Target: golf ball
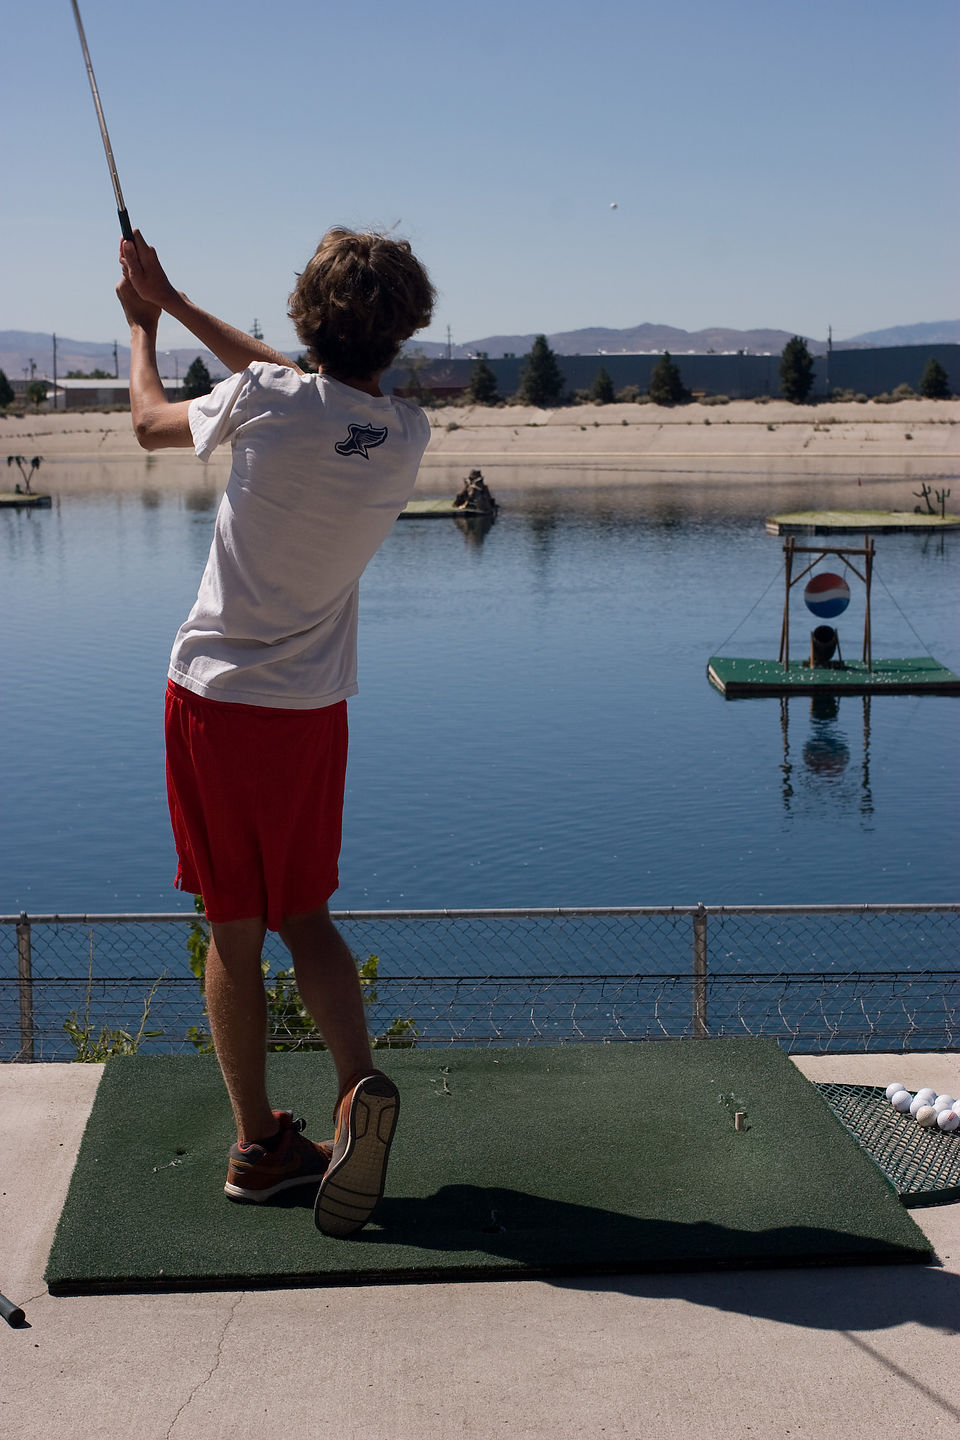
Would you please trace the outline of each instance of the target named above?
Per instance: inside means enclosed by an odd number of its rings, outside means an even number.
[[[956,1102],[953,1097],[946,1094],[941,1094],[936,1097],[932,1103],[934,1108],[938,1113],[943,1110],[949,1110],[955,1107]]]
[[[917,1111],[915,1117],[919,1125],[924,1128],[929,1128],[937,1123],[937,1113],[931,1105],[923,1105]]]
[[[919,1110],[930,1103],[934,1096],[928,1096],[922,1092],[918,1092],[914,1097],[909,1107],[910,1114],[915,1118]]]
[[[954,1133],[960,1126],[960,1115],[953,1109],[941,1111],[937,1117],[937,1123],[940,1129],[947,1133]]]
[[[892,1101],[894,1095],[905,1089],[904,1085],[900,1082],[893,1082],[886,1087],[885,1096],[888,1100]]]
[[[913,1100],[913,1096],[907,1090],[901,1090],[894,1095],[891,1102],[894,1109],[900,1112],[907,1112],[910,1108],[911,1104]]]
[[[925,1087],[916,1092],[915,1097],[922,1104],[932,1104],[936,1097],[937,1092],[929,1087]]]

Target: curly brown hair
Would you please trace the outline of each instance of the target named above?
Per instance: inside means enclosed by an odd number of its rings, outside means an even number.
[[[340,226],[327,231],[289,296],[289,317],[313,361],[336,379],[369,379],[386,368],[394,359],[404,341],[429,323],[436,295],[425,270],[413,254],[408,242],[373,233],[359,233]]]

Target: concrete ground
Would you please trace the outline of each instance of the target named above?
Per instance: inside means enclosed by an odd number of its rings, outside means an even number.
[[[89,1440],[329,1436],[342,1440],[451,1440],[455,1437],[616,1437],[697,1440],[807,1440],[956,1439],[960,1422],[960,1203],[912,1212],[936,1248],[937,1264],[701,1274],[156,1295],[60,1298],[48,1295],[41,1277],[102,1067],[64,1064],[0,1066],[0,1289],[26,1311],[28,1327],[0,1326],[0,1435],[6,1440]],[[795,1062],[810,1079],[878,1085],[894,1078],[958,1093],[960,1055],[801,1057]]]

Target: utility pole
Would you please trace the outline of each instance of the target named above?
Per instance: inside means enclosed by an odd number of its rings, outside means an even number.
[[[119,378],[118,349],[117,342],[114,341],[113,347],[115,370],[114,378]]]
[[[57,385],[57,341],[55,332],[52,337],[53,345],[53,410],[57,409],[58,392]]]
[[[446,358],[449,362],[452,358],[452,343],[451,328],[448,323],[447,328]]]
[[[830,382],[829,378],[830,364],[830,357],[832,353],[832,325],[828,325],[828,331],[827,350],[825,360],[825,373],[826,395],[828,399],[830,395]]]

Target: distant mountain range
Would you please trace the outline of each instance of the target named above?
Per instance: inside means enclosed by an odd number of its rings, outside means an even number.
[[[675,355],[738,352],[779,354],[795,332],[773,329],[740,330],[718,327],[691,332],[675,327],[646,323],[622,329],[593,327],[547,335],[550,346],[559,355],[670,352]],[[44,332],[0,331],[0,367],[11,381],[31,377],[31,361],[37,376],[50,378],[53,367],[52,336]],[[868,348],[887,346],[960,343],[960,320],[944,320],[878,330],[833,342],[835,349]],[[113,343],[79,341],[57,336],[57,373],[63,379],[70,370],[89,372],[97,368],[114,375],[115,356]],[[489,336],[450,346],[451,358],[469,358],[483,352],[492,358],[529,353],[535,334]],[[183,347],[159,355],[162,376],[181,377],[198,354],[215,378],[224,372],[224,366],[206,349]],[[447,356],[447,345],[414,339],[406,348],[431,358]],[[129,375],[130,348],[116,345],[116,363],[121,379]],[[806,339],[812,354],[822,354],[826,349],[826,340]]]
[[[31,362],[38,377],[53,378],[53,342],[51,334],[42,332],[0,331],[0,367],[11,381],[31,378]],[[116,344],[116,366],[114,343],[80,341],[57,336],[57,374],[60,379],[66,378],[69,371],[89,372],[99,369],[113,376],[117,370],[121,379],[129,376],[130,347]],[[226,368],[210,352],[196,345],[158,354],[161,376],[173,379],[183,376],[194,359],[200,355],[213,377],[223,376]]]
[[[908,326],[897,326],[871,332],[853,337],[836,348],[851,348],[861,345],[868,348],[905,345],[942,344],[960,343],[960,320],[918,323]]]

